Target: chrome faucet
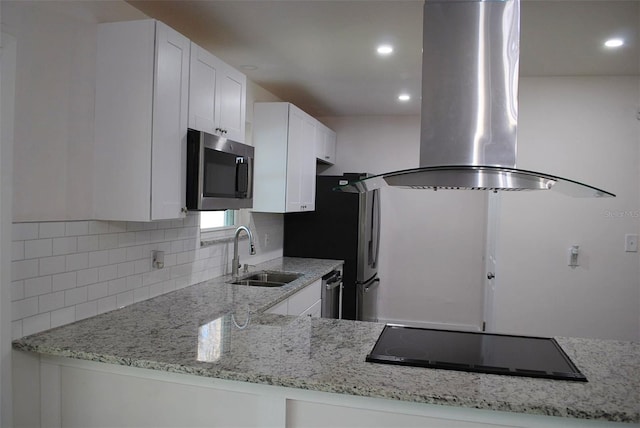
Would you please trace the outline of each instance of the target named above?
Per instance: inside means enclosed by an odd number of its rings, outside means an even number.
[[[252,234],[249,228],[245,226],[240,226],[235,230],[234,241],[234,256],[232,260],[232,277],[238,277],[238,271],[241,266],[238,253],[238,240],[240,232],[244,230],[247,234],[249,239],[250,250],[250,254],[253,255],[255,254],[255,250],[253,238]]]

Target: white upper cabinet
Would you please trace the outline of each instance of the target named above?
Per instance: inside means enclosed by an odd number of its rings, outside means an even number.
[[[222,136],[238,142],[245,142],[246,88],[246,76],[199,46],[192,42],[191,49],[189,95],[189,127],[195,129]]]
[[[142,221],[180,218],[185,215],[185,192],[186,142],[188,111],[188,88],[190,43],[188,39],[164,24],[154,20],[98,24],[95,119],[94,174],[94,210],[96,219]]]
[[[336,132],[319,122],[316,131],[316,141],[315,139],[316,156],[317,160],[323,163],[332,165],[335,164],[336,148]]]
[[[316,172],[315,139],[317,120],[290,103],[278,102],[280,103],[255,103],[254,108],[253,137],[255,149],[254,180],[254,211],[283,213],[284,212],[313,211],[315,207],[315,176]]]

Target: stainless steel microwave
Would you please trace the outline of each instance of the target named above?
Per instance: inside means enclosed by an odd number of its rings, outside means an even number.
[[[186,199],[187,209],[201,211],[247,208],[251,208],[253,203],[253,169],[254,147],[240,143],[215,135],[200,131],[189,129],[187,136],[187,179]]]

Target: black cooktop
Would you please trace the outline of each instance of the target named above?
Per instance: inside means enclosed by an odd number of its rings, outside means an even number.
[[[547,338],[418,328],[394,325],[386,325],[370,354],[366,356],[366,361],[372,362],[496,374],[546,378],[562,380],[587,381],[586,377],[581,373],[554,339]]]

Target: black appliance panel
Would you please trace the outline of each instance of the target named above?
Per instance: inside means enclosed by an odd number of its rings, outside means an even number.
[[[365,195],[339,192],[332,190],[345,180],[353,181],[366,177],[365,173],[348,173],[341,176],[316,176],[316,203],[314,212],[288,213],[284,215],[284,233],[283,252],[284,256],[306,257],[344,260],[343,277],[343,297],[342,312],[343,318],[352,320],[361,319],[362,303],[358,301],[358,289],[360,285],[372,281],[377,275],[377,255],[379,251],[379,198],[372,199],[373,191]]]
[[[506,375],[536,377],[562,380],[587,381],[586,377],[581,373],[554,339],[546,338],[417,328],[401,326],[386,325],[370,354],[366,357],[366,361],[384,363]]]

